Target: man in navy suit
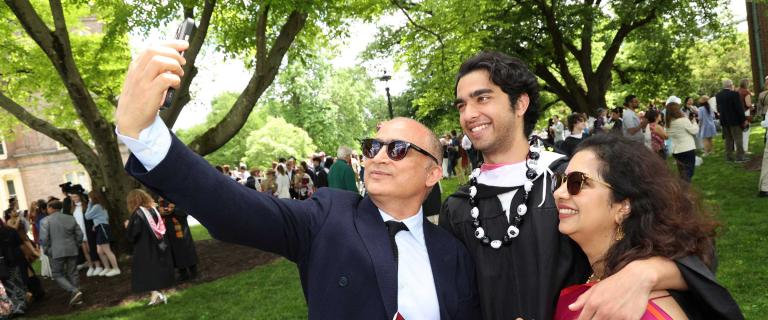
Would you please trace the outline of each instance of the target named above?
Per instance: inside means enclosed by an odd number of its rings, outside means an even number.
[[[172,135],[157,115],[166,88],[179,85],[184,59],[177,53],[188,46],[185,41],[174,41],[145,50],[131,63],[116,114],[117,132],[132,152],[125,169],[149,188],[185,209],[203,224],[216,239],[255,247],[282,255],[297,264],[311,319],[479,319],[479,305],[472,261],[465,248],[447,232],[428,222],[423,215],[421,204],[431,189],[442,178],[440,145],[432,132],[414,120],[399,118],[385,123],[379,128],[375,139],[364,139],[363,150],[367,154],[365,179],[369,196],[363,197],[351,192],[322,188],[310,199],[303,201],[280,199],[244,187],[222,175]]]

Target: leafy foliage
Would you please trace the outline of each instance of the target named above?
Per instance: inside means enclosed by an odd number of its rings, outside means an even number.
[[[250,133],[247,138],[246,143],[247,147],[246,156],[247,163],[251,166],[267,167],[274,161],[281,157],[286,158],[293,156],[299,159],[304,159],[309,158],[316,148],[312,140],[306,131],[287,122],[283,119],[269,116],[262,127]]]
[[[266,121],[266,115],[265,111],[257,106],[257,110],[251,114],[242,129],[228,142],[223,147],[212,153],[205,156],[206,160],[214,164],[222,164],[236,165],[245,159],[246,145],[246,141],[250,133],[262,127]],[[220,121],[238,97],[240,93],[230,92],[224,92],[212,100],[212,111],[208,114],[204,123],[176,132],[177,136],[184,142],[187,143],[206,130]]]
[[[0,55],[0,91],[12,99],[31,107],[27,110],[60,128],[74,129],[86,140],[90,138],[88,131],[83,127],[72,101],[67,94],[67,89],[46,55],[39,49],[37,44],[23,31],[8,7],[0,5],[0,20],[15,22],[0,24],[0,47],[3,51]],[[83,78],[102,115],[107,118],[111,119],[124,74],[130,57],[125,36],[114,39],[107,46],[105,35],[101,33],[97,20],[91,17],[99,12],[81,3],[65,7],[65,19],[70,32],[69,37],[72,44],[73,59],[79,67]],[[0,131],[9,136],[10,131],[19,124],[17,120],[3,111],[0,116],[9,120],[0,122]],[[33,1],[33,4],[47,24],[52,28],[50,9],[44,1]]]
[[[305,130],[321,150],[334,155],[339,145],[356,146],[358,140],[366,135],[368,130],[375,127],[375,122],[382,120],[380,109],[386,107],[386,102],[376,96],[373,80],[362,67],[352,67],[333,70],[329,62],[332,55],[319,49],[319,58],[290,59],[285,69],[280,73],[275,88],[265,103],[268,114],[284,118],[287,122]]]
[[[719,35],[728,19],[717,16],[727,2],[721,0],[679,1],[586,1],[582,2],[562,1],[490,1],[429,0],[416,3],[392,0],[398,10],[407,16],[408,24],[399,28],[383,28],[379,34],[377,43],[369,47],[369,57],[393,55],[406,65],[416,80],[411,84],[418,96],[414,102],[417,117],[431,124],[440,124],[444,114],[454,117],[450,110],[456,71],[463,60],[482,50],[497,50],[520,58],[525,61],[543,82],[543,89],[552,93],[574,111],[584,112],[607,106],[606,99],[614,84],[613,69],[614,63],[618,63],[628,86],[617,88],[624,92],[635,82],[631,76],[637,74],[637,79],[650,88],[659,88],[659,81],[670,87],[682,78],[680,68],[668,68],[685,64],[687,51],[698,37]]]

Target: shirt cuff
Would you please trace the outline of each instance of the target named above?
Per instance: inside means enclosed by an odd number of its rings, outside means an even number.
[[[166,157],[171,145],[171,136],[169,130],[158,114],[154,122],[148,127],[142,130],[139,135],[138,140],[121,134],[116,126],[115,132],[120,140],[121,140],[143,165],[147,171],[151,171],[155,167]]]

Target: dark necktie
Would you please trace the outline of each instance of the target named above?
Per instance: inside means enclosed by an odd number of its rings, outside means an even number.
[[[403,222],[399,222],[394,220],[390,220],[385,222],[388,228],[389,236],[391,243],[395,260],[395,265],[398,266],[398,250],[397,245],[395,239],[396,234],[400,231],[410,231],[407,227]]]

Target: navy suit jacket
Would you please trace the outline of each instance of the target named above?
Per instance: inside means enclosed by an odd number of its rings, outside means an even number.
[[[219,173],[202,158],[191,151],[173,135],[171,148],[165,159],[149,172],[132,154],[129,158],[125,170],[146,186],[187,211],[204,225],[213,237],[220,240],[250,246],[281,255],[297,264],[306,301],[310,319],[392,319],[397,309],[397,271],[386,227],[377,208],[371,200],[350,192],[325,188],[318,190],[311,199],[302,201],[281,199],[245,187]],[[480,315],[473,263],[464,246],[444,230],[425,220],[424,235],[433,274],[442,319],[477,319]]]
[[[739,93],[735,91],[726,89],[722,89],[716,96],[717,109],[720,114],[721,123],[724,127],[739,126],[745,121],[744,108],[743,102],[741,101]]]

